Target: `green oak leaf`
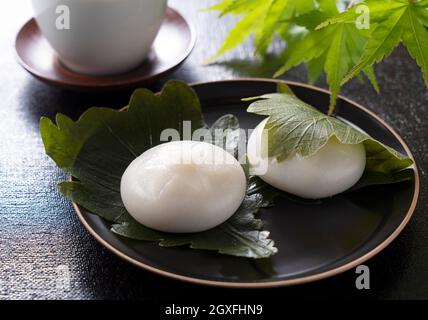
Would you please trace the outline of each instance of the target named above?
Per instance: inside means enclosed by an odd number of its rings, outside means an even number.
[[[276,157],[280,162],[297,153],[305,157],[311,156],[320,150],[331,138],[335,137],[343,144],[364,144],[367,158],[366,167],[366,172],[376,172],[386,175],[390,175],[409,167],[413,163],[411,159],[334,117],[325,114],[302,101],[295,96],[285,93],[275,93],[261,96],[249,106],[248,112],[269,117],[266,127],[269,140],[268,153],[270,157]],[[256,99],[252,97],[250,101]]]
[[[162,245],[175,246],[190,244],[192,248],[215,250],[222,253],[254,258],[266,258],[276,253],[273,240],[268,239],[269,232],[264,230],[260,219],[255,216],[265,203],[261,194],[249,194],[240,208],[230,220],[213,230],[196,234],[181,235],[157,232],[136,223],[126,210],[121,200],[120,189],[121,176],[129,164],[137,157],[150,148],[161,143],[160,136],[163,129],[176,129],[182,138],[184,132],[183,121],[191,121],[193,131],[207,126],[203,120],[199,98],[191,87],[181,82],[172,81],[167,83],[159,95],[145,89],[135,90],[126,112],[105,108],[91,108],[82,115],[79,120],[74,121],[63,115],[56,116],[56,126],[50,119],[42,118],[40,122],[41,135],[47,153],[58,166],[73,177],[73,181],[67,181],[59,183],[59,189],[67,198],[111,223],[113,232],[135,239],[136,230],[140,239],[158,242]],[[230,129],[231,135],[239,129],[239,123],[235,117],[226,115],[219,119],[211,129]],[[237,141],[233,135],[230,141],[232,153],[236,147]]]
[[[213,229],[203,232],[191,234],[172,234],[160,232],[147,228],[134,221],[127,222],[120,224],[113,224],[112,231],[117,234],[131,239],[158,242],[160,246],[169,247],[188,245],[194,249],[200,249],[218,251],[219,253],[249,258],[267,258],[278,252],[274,246],[274,242],[268,238],[270,233],[266,231],[261,231],[263,227],[262,220],[255,218],[261,208],[264,207],[264,200],[260,193],[246,196],[241,206],[235,214],[227,221],[221,225]]]
[[[387,174],[379,172],[369,171],[365,171],[362,177],[358,182],[358,183],[345,192],[348,193],[353,192],[367,187],[374,186],[378,186],[387,185],[405,182],[410,181],[414,178],[414,171],[411,167],[400,171],[395,172],[391,174]]]
[[[204,126],[199,99],[195,92],[185,84],[177,81],[167,83],[159,96],[146,89],[139,89],[134,92],[126,112],[122,112],[107,108],[92,108],[87,111],[75,122],[63,115],[56,116],[57,126],[49,118],[42,118],[40,122],[41,133],[47,154],[54,160],[59,167],[84,183],[95,183],[109,189],[118,191],[120,179],[122,174],[130,162],[149,148],[161,143],[160,134],[164,128],[176,129],[183,136],[183,121],[191,121],[194,130]]]

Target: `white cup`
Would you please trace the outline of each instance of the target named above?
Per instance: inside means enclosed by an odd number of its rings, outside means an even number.
[[[43,34],[57,53],[62,63],[70,69],[79,73],[95,75],[105,75],[122,73],[134,69],[143,62],[149,52],[151,47],[163,21],[167,5],[167,0],[32,0],[37,22]]]

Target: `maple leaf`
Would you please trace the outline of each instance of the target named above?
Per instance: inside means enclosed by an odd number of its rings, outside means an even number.
[[[217,11],[222,16],[228,14],[242,17],[230,32],[228,36],[216,54],[207,61],[212,62],[228,51],[233,49],[241,44],[252,35],[254,35],[254,41],[257,53],[263,56],[265,55],[271,42],[272,42],[274,35],[281,31],[288,28],[286,21],[291,19],[295,15],[300,15],[315,9],[317,3],[313,0],[266,0],[262,1],[258,0],[224,0],[207,9]],[[333,0],[321,0],[322,2]]]
[[[221,15],[230,14],[242,17],[232,30],[221,48],[211,61],[244,42],[249,37],[253,34],[257,54],[263,57],[276,34],[286,42],[287,46],[279,58],[284,64],[276,73],[276,77],[299,64],[306,63],[310,82],[314,83],[324,70],[331,93],[329,113],[333,113],[340,88],[351,79],[365,74],[377,92],[379,88],[373,66],[384,59],[402,42],[422,70],[428,88],[428,0],[371,0],[359,1],[357,6],[356,1],[332,0],[224,0],[209,9],[219,11]],[[356,27],[361,14],[361,5],[368,9],[370,21],[369,29]]]
[[[412,58],[416,60],[424,76],[426,86],[428,87],[428,31],[426,27],[428,24],[428,1],[424,0],[420,1],[414,0],[389,0],[379,1],[369,0],[361,3],[368,7],[370,11],[370,18],[373,23],[373,31],[369,40],[366,44],[361,58],[351,70],[347,74],[341,82],[342,85],[351,79],[362,70],[382,61],[385,57],[389,56],[392,52],[400,43],[404,44]],[[323,28],[338,24],[349,24],[355,21],[357,14],[354,9],[348,11],[324,23],[319,27]]]
[[[370,35],[370,30],[357,29],[354,25],[347,23],[347,21],[337,21],[334,23],[326,25],[322,28],[316,28],[322,22],[339,14],[337,7],[330,4],[328,7],[321,7],[321,10],[313,11],[303,16],[296,18],[294,22],[305,27],[310,31],[297,43],[288,47],[288,58],[282,68],[280,68],[274,76],[278,77],[290,69],[302,63],[308,63],[308,71],[311,82],[315,82],[321,73],[325,71],[331,92],[330,101],[329,114],[333,113],[343,78],[360,59],[363,53],[363,47],[368,40]],[[376,90],[378,90],[378,85],[372,67],[368,66],[362,70],[371,81]]]

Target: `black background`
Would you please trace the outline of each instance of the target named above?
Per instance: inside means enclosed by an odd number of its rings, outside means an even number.
[[[50,87],[34,79],[17,65],[14,55],[13,44],[15,35],[21,25],[32,16],[28,1],[2,1],[0,7],[0,299],[141,299],[159,301],[167,300],[200,302],[221,301],[262,301],[272,298],[410,298],[415,299],[428,298],[428,223],[426,215],[428,210],[426,172],[428,165],[427,153],[428,143],[428,94],[418,68],[402,47],[376,69],[382,92],[378,96],[369,85],[355,80],[344,88],[343,94],[376,112],[399,132],[410,147],[418,163],[421,175],[421,194],[418,207],[410,223],[399,237],[385,250],[366,264],[371,268],[372,290],[358,291],[354,284],[356,276],[353,271],[320,282],[289,288],[253,290],[216,289],[187,284],[163,278],[139,269],[121,260],[99,245],[82,227],[69,202],[57,192],[56,183],[66,177],[45,154],[39,133],[38,123],[41,116],[53,117],[59,111],[75,118],[90,106],[121,107],[127,103],[131,92],[100,94],[83,94]],[[277,66],[270,64],[261,65],[254,60],[250,43],[227,55],[217,65],[203,66],[202,62],[214,54],[234,19],[228,18],[218,20],[215,13],[203,13],[199,10],[214,2],[198,0],[174,0],[169,3],[194,24],[198,34],[197,46],[188,61],[177,71],[168,77],[193,82],[246,77],[269,77]],[[57,268],[60,264],[70,269],[71,283],[70,290],[58,290],[56,286]],[[306,82],[305,70],[302,66],[287,73],[285,79]],[[150,86],[155,91],[168,79]],[[322,80],[318,85],[326,87]]]

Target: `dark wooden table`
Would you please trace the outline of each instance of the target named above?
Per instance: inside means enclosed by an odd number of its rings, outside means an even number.
[[[355,287],[355,272],[351,271],[333,278],[303,286],[266,290],[231,290],[202,287],[166,279],[139,269],[119,259],[96,242],[80,224],[69,202],[57,192],[56,183],[66,177],[45,154],[39,133],[38,123],[41,116],[53,117],[59,111],[75,118],[90,106],[120,107],[127,103],[130,92],[103,94],[83,94],[50,87],[34,79],[17,65],[15,60],[13,45],[15,35],[21,25],[31,17],[31,9],[27,1],[1,1],[0,8],[0,265],[0,299],[148,299],[160,301],[171,299],[208,302],[214,297],[228,299],[229,303],[239,299],[262,301],[271,297],[292,298],[428,298],[428,201],[427,197],[428,141],[428,94],[417,66],[401,47],[377,69],[382,94],[378,95],[368,85],[353,80],[342,93],[373,110],[399,131],[414,153],[421,172],[421,194],[418,207],[411,221],[400,236],[385,250],[367,263],[371,270],[372,290],[358,291]],[[169,4],[178,9],[195,25],[198,35],[197,47],[187,62],[169,78],[180,79],[191,82],[247,77],[269,77],[275,66],[261,65],[251,60],[253,51],[250,43],[228,55],[217,65],[203,67],[202,62],[216,51],[232,22],[229,18],[218,20],[215,14],[203,13],[199,10],[214,1],[188,0],[173,0]],[[286,79],[306,82],[304,68],[298,68],[284,75]],[[62,277],[70,275],[69,289],[63,291],[58,284],[58,272]],[[157,91],[167,78],[151,87]],[[325,86],[323,81],[318,85]]]

